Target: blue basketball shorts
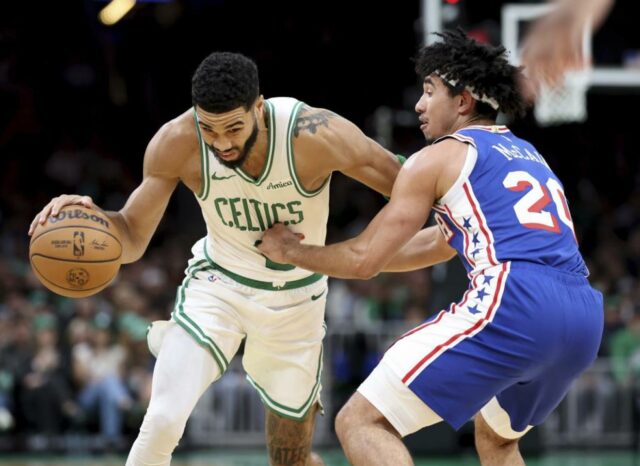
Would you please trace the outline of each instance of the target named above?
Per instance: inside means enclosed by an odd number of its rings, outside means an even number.
[[[585,277],[536,264],[521,262],[507,262],[487,269],[473,278],[461,301],[400,337],[385,354],[381,364],[432,410],[456,429],[470,419],[495,397],[501,408],[508,414],[513,431],[520,432],[543,421],[565,396],[572,381],[594,361],[601,341],[603,329],[603,303],[601,293],[592,288]],[[394,408],[390,404],[385,412]]]

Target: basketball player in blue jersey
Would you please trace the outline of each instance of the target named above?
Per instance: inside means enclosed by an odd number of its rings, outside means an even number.
[[[499,110],[509,114],[521,114],[525,105],[517,90],[520,71],[505,60],[504,48],[478,44],[459,30],[442,34],[442,41],[421,49],[417,59],[417,70],[423,80],[423,93],[416,106],[423,133],[431,144],[410,157],[398,175],[390,201],[360,235],[350,240],[323,247],[302,244],[284,225],[276,225],[264,235],[260,250],[273,260],[342,278],[369,278],[382,271],[413,270],[449,260],[457,254],[468,271],[470,286],[461,299],[397,340],[337,416],[336,430],[351,465],[413,465],[401,437],[443,420],[457,428],[475,415],[476,447],[483,465],[524,465],[517,442],[530,428],[541,423],[563,398],[573,380],[594,361],[604,328],[602,296],[587,282],[588,271],[579,251],[562,185],[535,147],[494,122]],[[433,209],[437,225],[420,231]]]
[[[192,190],[201,207],[207,227],[207,236],[195,244],[183,284],[179,287],[172,320],[153,323],[148,336],[150,349],[157,355],[150,404],[126,466],[166,466],[184,430],[188,418],[201,394],[224,373],[244,339],[243,365],[250,383],[255,387],[267,408],[266,431],[270,464],[294,466],[323,465],[322,460],[310,451],[316,412],[320,406],[320,386],[327,276],[268,260],[255,248],[264,231],[277,221],[289,226],[308,244],[324,245],[328,214],[329,182],[332,172],[339,171],[388,196],[401,165],[393,155],[363,134],[355,125],[329,111],[310,107],[289,97],[265,99],[259,94],[257,66],[249,59],[236,53],[213,53],[200,64],[192,80],[193,107],[163,126],[149,143],[144,159],[143,180],[119,212],[106,212],[122,233],[123,263],[133,262],[142,256],[179,181]],[[77,195],[63,195],[52,200],[35,218],[30,230],[65,205],[78,204],[97,209],[89,197]]]

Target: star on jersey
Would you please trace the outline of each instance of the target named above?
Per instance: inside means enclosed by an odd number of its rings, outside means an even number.
[[[490,286],[490,283],[493,278],[495,278],[495,276],[487,275],[483,275],[484,283],[485,284]]]
[[[476,231],[473,235],[472,241],[475,247],[479,242],[480,242],[478,238],[479,233],[477,232]]]
[[[468,306],[468,309],[470,313],[475,315],[476,314],[481,312],[478,308],[477,304],[473,306]]]
[[[475,257],[480,251],[481,250],[476,248],[475,250],[471,252],[471,254],[475,261]]]
[[[473,228],[472,227],[470,223],[471,218],[470,217],[468,218],[463,217],[463,227],[467,229]]]
[[[485,292],[484,289],[484,287],[477,292],[476,298],[480,300],[481,301],[483,301],[483,298],[489,294],[490,293]]]

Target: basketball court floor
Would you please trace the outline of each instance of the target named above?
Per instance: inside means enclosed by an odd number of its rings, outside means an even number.
[[[599,451],[565,451],[534,457],[525,457],[527,466],[640,466],[640,455],[631,452],[611,451]],[[176,455],[171,466],[266,466],[266,454],[259,450],[249,452],[243,451],[225,450],[227,451],[214,453],[202,452]],[[0,466],[124,466],[125,458],[121,456],[95,457],[87,456],[31,456],[0,456]],[[471,454],[462,456],[444,457],[416,458],[416,466],[480,466],[477,458]],[[343,454],[339,450],[319,451],[328,466],[349,466]]]

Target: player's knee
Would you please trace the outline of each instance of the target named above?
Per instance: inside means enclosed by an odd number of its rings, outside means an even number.
[[[346,439],[346,435],[351,429],[355,428],[362,419],[358,414],[358,409],[357,404],[352,397],[340,410],[337,415],[335,421],[335,431],[341,443]]]
[[[161,438],[163,442],[172,443],[177,443],[182,436],[186,425],[187,418],[178,413],[169,411],[157,412],[149,411],[145,417],[142,429],[148,430],[152,437]]]
[[[514,447],[518,445],[519,438],[505,438],[499,435],[492,429],[482,417],[481,415],[478,415],[475,420],[475,441],[476,447],[479,453],[482,453],[483,451]]]
[[[349,428],[349,411],[346,405],[341,408],[336,417],[334,423],[335,431],[338,438],[341,443],[344,441],[346,432]]]

